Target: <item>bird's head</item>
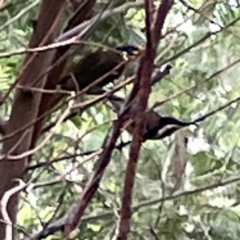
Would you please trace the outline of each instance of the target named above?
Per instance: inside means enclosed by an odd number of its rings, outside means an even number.
[[[122,45],[124,46],[120,46],[116,47],[116,50],[123,52],[127,57],[133,57],[139,55],[141,51],[141,48],[133,45]]]

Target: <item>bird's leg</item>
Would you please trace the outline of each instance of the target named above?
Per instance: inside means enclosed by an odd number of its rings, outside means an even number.
[[[116,149],[120,151],[123,149],[121,148],[123,148],[130,144],[132,141],[123,142],[121,139],[121,143],[115,146]]]

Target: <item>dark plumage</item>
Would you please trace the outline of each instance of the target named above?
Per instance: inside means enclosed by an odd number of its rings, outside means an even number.
[[[184,122],[170,116],[167,117],[161,116],[153,110],[149,109],[146,113],[147,123],[146,122],[146,127],[144,135],[144,141],[149,140],[155,140],[162,139],[168,136],[169,136],[179,129],[183,127],[191,125],[196,124],[194,121],[190,122]],[[114,107],[115,111],[119,113],[121,108],[124,103],[124,99],[118,97],[114,95],[109,97],[109,100]],[[126,126],[126,130],[130,133],[132,134],[135,126],[134,122]]]
[[[166,137],[170,136],[176,131],[183,127],[195,124],[195,122],[184,122],[177,119],[173,117],[167,116],[169,117],[161,116],[152,110],[149,110],[147,113],[150,117],[146,118],[151,120],[147,124],[147,128],[146,131],[144,135],[144,139],[147,140],[153,140],[162,139]],[[152,122],[151,118],[152,118],[153,113],[157,115],[158,115],[158,120],[156,117],[155,125],[150,123]]]
[[[76,84],[72,78],[71,75],[72,73],[77,82],[79,90],[81,90],[88,86],[95,81],[102,77],[104,78],[90,90],[98,90],[102,89],[102,87],[120,77],[123,71],[125,66],[124,57],[123,53],[130,57],[137,55],[139,52],[139,48],[131,45],[126,45],[124,46],[119,46],[114,49],[109,49],[105,50],[101,49],[95,52],[89,54],[83,58],[76,64],[66,71],[68,73],[63,76],[60,82],[62,89],[71,91],[76,90]],[[109,74],[107,76],[103,77],[105,74]]]

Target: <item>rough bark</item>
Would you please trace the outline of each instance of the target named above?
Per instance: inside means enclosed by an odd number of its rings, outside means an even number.
[[[32,139],[32,133],[33,125],[22,132],[15,135],[3,143],[3,153],[6,157],[4,161],[0,161],[0,198],[1,200],[5,192],[14,186],[14,179],[18,178],[23,179],[26,165],[26,159],[20,159],[16,161],[8,160],[8,155],[18,155],[29,150]],[[35,30],[31,38],[29,46],[32,47],[42,46],[52,42],[58,32],[59,22],[66,1],[62,0],[43,0],[40,10],[39,16]],[[6,129],[6,135],[10,134],[27,125],[36,119],[41,98],[41,93],[25,91],[22,89],[16,89],[14,101],[11,114]],[[55,50],[53,50],[42,53],[38,53],[28,54],[26,57],[22,72],[17,81],[21,86],[41,88],[45,85],[46,77],[44,74],[47,70],[51,62]],[[10,200],[7,205],[8,213],[12,223],[15,224],[18,204],[18,194],[15,194]],[[5,225],[0,222],[0,239],[5,239]],[[0,217],[2,220],[2,216],[0,213]],[[15,239],[13,235],[11,239]],[[43,76],[40,79],[39,76]]]
[[[35,145],[39,136],[40,136],[45,117],[43,117],[50,109],[62,99],[62,95],[57,97],[52,94],[43,94],[38,113],[38,117],[40,120],[36,122],[34,129],[33,137],[31,145],[32,149]],[[60,78],[64,68],[67,61],[71,60],[66,57],[64,58],[65,55],[71,47],[70,45],[57,49],[55,55],[53,59],[52,64],[57,63],[55,62],[62,58],[64,59],[49,73],[45,87],[45,89],[54,90]],[[96,1],[94,0],[85,0],[81,2],[81,3],[74,13],[72,17],[69,21],[64,31],[64,32],[69,30],[81,23],[91,14],[94,5]]]

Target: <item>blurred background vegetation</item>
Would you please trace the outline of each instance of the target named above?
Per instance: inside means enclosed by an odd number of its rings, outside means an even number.
[[[159,239],[163,240],[182,239],[211,240],[218,239],[232,240],[240,238],[240,185],[238,180],[240,169],[240,138],[239,101],[208,118],[197,127],[186,128],[161,141],[149,141],[144,143],[140,156],[134,194],[132,225],[129,239]],[[168,99],[166,103],[157,108],[158,112],[164,115],[171,115],[184,120],[192,120],[227,103],[240,96],[239,64],[240,60],[240,0],[187,0],[185,1],[176,1],[165,23],[163,40],[159,43],[156,65],[161,66],[170,63],[173,67],[171,74],[153,87],[149,105]],[[101,102],[87,110],[82,114],[62,124],[54,135],[52,141],[34,155],[28,171],[28,179],[34,179],[32,190],[22,193],[18,216],[18,226],[29,234],[42,230],[44,224],[51,219],[61,217],[77,199],[90,175],[97,158],[86,159],[80,156],[82,152],[98,149],[111,126],[108,120],[113,120],[116,116],[106,104]],[[106,239],[112,231],[117,220],[121,201],[123,182],[128,156],[128,146],[121,151],[115,151],[98,192],[92,201],[86,212],[76,239]],[[0,53],[11,52],[27,47],[32,31],[32,21],[36,18],[41,1],[25,0],[6,0],[0,8]],[[92,49],[91,42],[110,46],[129,43],[145,46],[144,20],[145,14],[143,5],[136,5],[125,12],[114,14],[98,25],[88,38],[82,54]],[[15,55],[0,59],[0,96],[4,95],[21,71],[24,55]],[[11,111],[13,92],[1,107],[0,115],[8,118]],[[94,8],[94,15],[102,11],[108,5],[108,0],[98,0]],[[136,72],[137,62],[126,69],[125,76],[130,76]],[[116,0],[111,3],[113,8],[134,0],[125,0]],[[118,92],[119,96],[127,97],[131,85]],[[69,0],[69,8],[65,16],[67,22],[74,8]],[[122,136],[124,140],[132,138],[124,132]],[[55,236],[48,237],[48,239],[59,239]],[[63,109],[55,114],[56,119]],[[159,5],[161,1],[156,0],[154,4]]]

